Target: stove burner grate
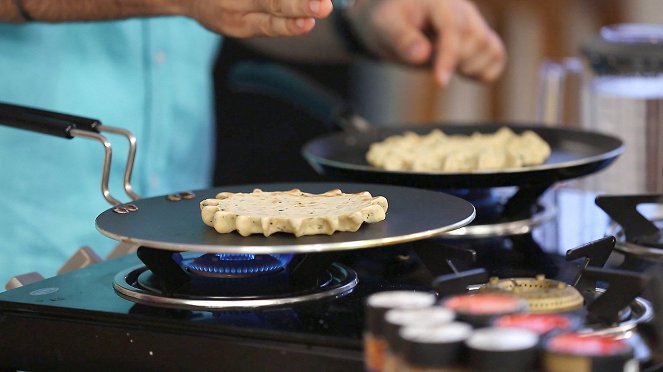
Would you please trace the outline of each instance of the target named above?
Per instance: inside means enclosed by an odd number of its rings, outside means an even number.
[[[626,237],[625,231],[619,224],[613,223],[608,229],[607,234],[615,236],[617,238],[617,242],[615,248],[617,251],[657,262],[663,262],[663,241],[660,239],[646,239],[649,237],[638,237],[632,241],[629,241]],[[657,217],[651,218],[651,222],[659,228],[659,230],[663,230],[663,218]]]
[[[617,238],[616,250],[626,255],[627,259],[631,260],[630,265],[634,265],[634,260],[638,258],[659,263],[663,261],[663,219],[660,215],[663,202],[663,195],[657,194],[643,195],[607,195],[599,196],[595,199],[595,203],[608,214],[614,222],[607,233]],[[655,209],[644,214],[638,207],[648,205]]]
[[[144,305],[189,310],[213,311],[222,310],[242,310],[278,306],[284,306],[309,301],[338,298],[349,294],[358,283],[356,271],[335,262],[319,277],[315,286],[292,284],[285,269],[273,275],[243,278],[225,278],[209,277],[190,274],[191,281],[187,288],[166,295],[160,288],[159,281],[146,267],[141,265],[124,270],[115,276],[113,286],[118,295],[127,300]]]
[[[654,313],[653,305],[647,300],[641,297],[636,297],[629,306],[620,312],[620,320],[613,324],[608,325],[599,323],[595,323],[587,322],[582,330],[583,333],[602,335],[608,335],[626,337],[636,331],[638,324],[643,324],[653,321]],[[604,293],[606,289],[600,288],[596,288],[595,293],[598,296]]]

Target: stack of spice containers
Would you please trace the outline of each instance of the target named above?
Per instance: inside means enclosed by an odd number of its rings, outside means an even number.
[[[510,294],[485,292],[459,295],[448,297],[441,302],[441,306],[452,310],[457,313],[457,318],[476,327],[465,341],[466,356],[465,365],[476,371],[529,371],[535,369],[537,358],[538,334],[529,330],[520,328],[503,328],[491,327],[492,323],[497,317],[523,313],[529,309],[526,301]]]
[[[387,342],[384,330],[384,317],[387,311],[394,309],[413,309],[429,307],[435,304],[436,300],[435,294],[427,292],[397,290],[399,291],[387,291],[375,293],[367,298],[366,303],[366,328],[364,334],[364,344],[365,366],[367,372],[379,372],[384,371],[385,361],[387,349]]]
[[[403,343],[399,334],[402,328],[410,326],[429,327],[434,327],[446,324],[454,320],[455,315],[453,311],[437,306],[412,309],[393,309],[386,312],[384,318],[384,335],[387,342],[387,346],[385,354],[385,361],[384,368],[385,372],[392,372],[401,371],[403,352],[402,347]]]
[[[614,337],[578,333],[583,322],[578,313],[572,310],[560,313],[529,312],[528,301],[511,294],[479,291],[472,293],[448,297],[437,303],[435,295],[425,292],[392,291],[376,293],[367,299],[367,327],[364,340],[367,371],[404,372],[503,371],[542,371],[546,372],[571,371],[589,372],[600,371],[638,371],[639,365],[634,356],[634,350],[628,342]]]

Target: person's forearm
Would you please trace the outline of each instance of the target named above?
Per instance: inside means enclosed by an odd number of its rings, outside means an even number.
[[[96,0],[20,0],[20,4],[27,15],[37,21],[46,22],[61,22],[74,21],[119,19],[133,17],[168,15],[186,15],[189,1],[173,0],[106,0],[102,1]],[[11,22],[18,22],[25,21],[22,16],[15,0],[0,0],[0,21]]]

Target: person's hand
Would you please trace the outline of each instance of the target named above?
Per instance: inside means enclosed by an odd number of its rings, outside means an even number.
[[[452,73],[456,70],[465,76],[487,82],[493,81],[502,73],[506,60],[506,53],[501,40],[488,25],[474,4],[467,0],[361,0],[352,8],[347,10],[354,26],[369,49],[379,56],[410,64],[417,64],[431,63],[437,82],[442,85],[447,83]]]
[[[305,34],[315,26],[315,19],[326,18],[331,12],[333,7],[330,0],[192,0],[190,3],[189,16],[196,20],[211,31],[227,36],[242,38],[256,36],[293,36]]]

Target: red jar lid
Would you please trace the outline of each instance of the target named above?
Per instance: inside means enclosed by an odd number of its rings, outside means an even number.
[[[471,294],[454,296],[443,301],[442,305],[459,313],[475,315],[480,315],[503,314],[522,311],[526,309],[526,303],[522,300],[516,297],[509,295],[486,293]]]
[[[547,333],[553,330],[568,330],[576,326],[577,322],[574,318],[558,314],[519,313],[502,316],[495,320],[494,325],[497,327],[514,327],[527,329],[535,332],[540,335]]]
[[[612,337],[603,335],[586,335],[579,333],[571,332],[557,335],[550,338],[546,344],[546,351],[575,355],[590,356],[609,356],[622,354],[631,352],[631,347],[626,341]]]

